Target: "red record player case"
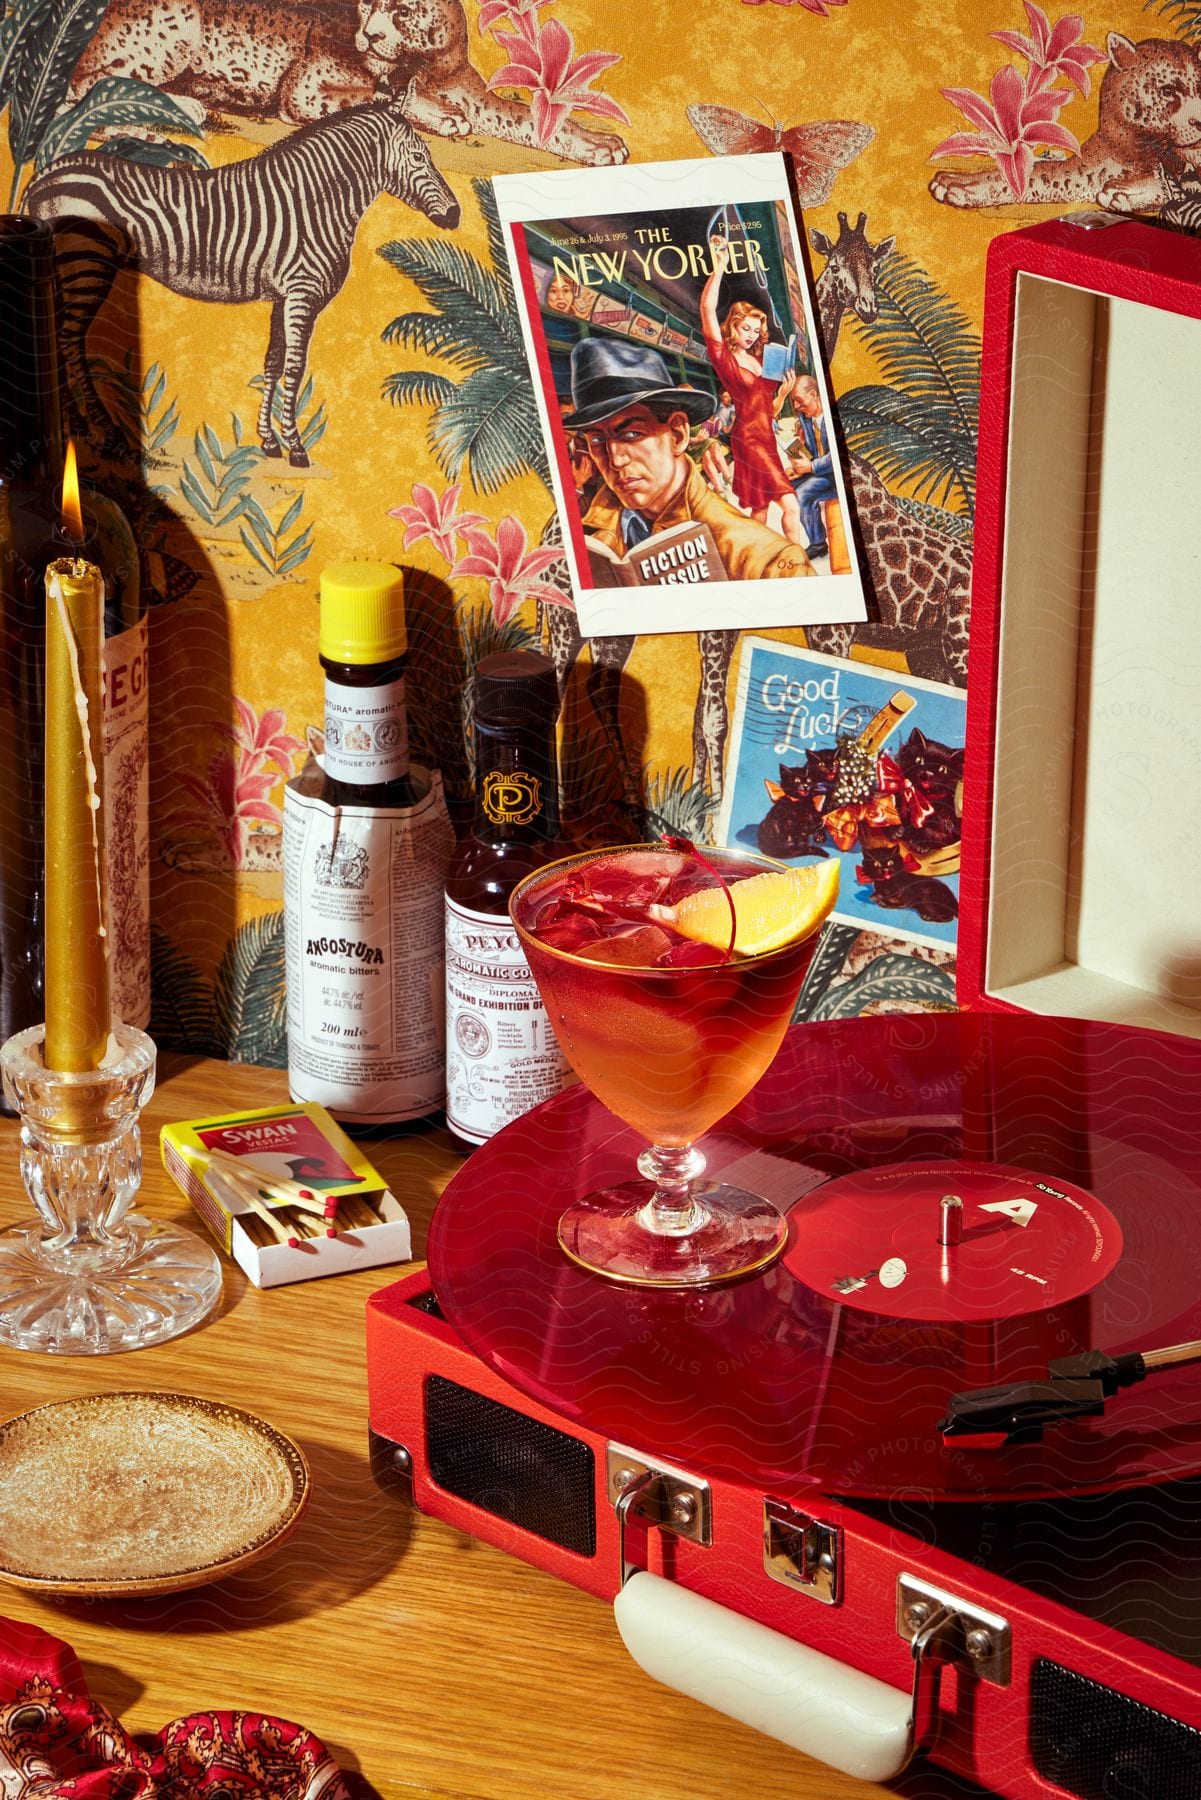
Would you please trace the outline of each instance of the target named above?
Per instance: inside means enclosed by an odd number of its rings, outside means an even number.
[[[1081,1501],[995,1505],[982,1515],[910,1488],[889,1501],[841,1498],[837,1485],[755,1481],[746,1469],[702,1467],[631,1431],[614,1441],[610,1418],[556,1399],[553,1386],[472,1346],[423,1274],[375,1295],[367,1319],[373,1460],[383,1482],[403,1481],[419,1507],[612,1602],[623,1587],[614,1470],[637,1459],[708,1482],[713,1531],[706,1547],[670,1529],[634,1533],[626,1560],[643,1570],[624,1591],[655,1576],[773,1634],[816,1654],[762,1715],[739,1709],[736,1671],[715,1703],[842,1767],[879,1781],[901,1766],[892,1741],[865,1733],[861,1756],[844,1716],[833,1753],[820,1714],[838,1707],[839,1671],[865,1675],[906,1712],[915,1670],[901,1576],[912,1577],[969,1609],[945,1645],[932,1647],[923,1675],[916,1735],[933,1759],[1012,1800],[1201,1800],[1201,1481],[1189,1480]],[[997,897],[993,840],[998,799],[997,728],[1005,720],[1002,653],[1009,507],[1021,486],[1009,464],[1016,297],[1024,278],[1201,320],[1201,246],[1140,225],[1057,222],[995,240],[987,280],[960,933],[960,1001],[975,1011],[1025,1012],[1012,983],[989,976],[990,909]],[[1086,1096],[1070,1071],[1053,1118],[1046,1117],[1046,1067],[1006,1049],[1004,1095],[992,1120],[970,1102],[973,1056],[965,1055],[956,1147],[942,1153],[1020,1161],[1090,1183]],[[1157,1107],[1171,1118],[1180,1183],[1192,1198],[1195,1129],[1179,1109],[1201,1118],[1201,1052],[1179,1038],[1133,1032],[1130,1079],[1108,1066],[1097,1086],[1103,1128],[1094,1139],[1102,1164],[1124,1106],[1138,1114],[1122,1153],[1155,1157]],[[857,1021],[841,1027],[824,1142],[839,1138],[838,1107],[864,1110],[868,1162],[887,1160],[886,1082],[863,1064],[917,1021]],[[540,1109],[475,1156],[447,1193],[486,1184],[490,1161],[515,1143],[526,1156],[529,1191],[542,1193],[565,1146],[587,1140],[594,1104],[578,1093]],[[970,1655],[971,1608],[1007,1627],[1011,1666],[1003,1672]],[[1196,1436],[1201,1400],[1170,1423],[1174,1442]],[[1201,1260],[1201,1185],[1196,1226],[1179,1248],[1190,1269]],[[1156,1272],[1131,1264],[1131,1329],[1137,1339],[1138,1287]],[[921,1130],[902,1142],[896,1156],[937,1156]],[[665,1675],[713,1702],[713,1685]],[[1005,1540],[1004,1555],[982,1554],[990,1532]],[[937,1123],[938,1104],[924,1103],[923,1131]],[[1152,1624],[1140,1612],[1143,1593],[1154,1593]],[[480,1258],[490,1254],[478,1215]]]

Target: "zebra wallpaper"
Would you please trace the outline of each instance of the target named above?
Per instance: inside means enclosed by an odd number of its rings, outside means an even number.
[[[567,812],[579,832],[710,831],[724,771],[709,754],[728,728],[740,644],[732,632],[580,642],[556,546],[549,482],[487,181],[495,173],[574,162],[598,165],[783,146],[793,158],[877,617],[870,627],[813,630],[809,647],[964,686],[982,267],[991,234],[1090,203],[1156,213],[1192,228],[1201,214],[1201,6],[1186,0],[1089,0],[1080,12],[1015,0],[661,0],[652,8],[593,0],[0,0],[0,169],[10,208],[73,224],[63,252],[65,355],[86,462],[123,501],[137,531],[151,601],[155,1021],[159,1041],[268,1063],[283,1061],[281,793],[320,724],[315,581],[322,563],[355,555],[400,561],[409,567],[414,741],[462,803],[471,789],[462,697],[474,661],[498,647],[541,643],[564,679],[563,768]],[[953,1005],[953,954],[892,938],[881,929],[828,931],[802,1001],[810,1016]],[[560,605],[531,597],[546,582],[561,587]]]

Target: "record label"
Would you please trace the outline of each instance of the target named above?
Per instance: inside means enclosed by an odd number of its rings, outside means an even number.
[[[1114,1269],[1122,1250],[1122,1232],[1112,1213],[1094,1196],[1067,1181],[1008,1166],[949,1162],[893,1165],[843,1175],[810,1192],[790,1213],[792,1233],[784,1263],[792,1274],[825,1298],[874,1314],[907,1320],[978,1322],[1011,1318],[1054,1308],[1090,1291]],[[951,1231],[943,1224],[945,1196],[956,1221]]]

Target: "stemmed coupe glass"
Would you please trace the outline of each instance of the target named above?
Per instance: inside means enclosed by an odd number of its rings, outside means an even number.
[[[649,1142],[636,1163],[642,1178],[576,1199],[564,1212],[557,1232],[566,1255],[596,1273],[627,1285],[701,1287],[769,1265],[785,1246],[786,1221],[771,1203],[738,1187],[701,1180],[706,1162],[695,1141],[743,1099],[775,1057],[792,1016],[824,912],[786,942],[758,953],[738,954],[712,945],[680,938],[671,928],[672,899],[710,878],[715,890],[768,871],[789,872],[776,862],[730,850],[704,852],[712,877],[697,873],[697,859],[668,844],[638,844],[586,852],[544,866],[524,879],[511,894],[510,912],[565,1056],[598,1100]],[[666,892],[666,906],[645,897]]]

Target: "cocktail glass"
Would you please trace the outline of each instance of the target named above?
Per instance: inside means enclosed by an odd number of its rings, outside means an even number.
[[[683,954],[694,959],[666,967],[599,961],[540,939],[536,922],[572,876],[603,887],[608,869],[681,871],[687,859],[671,846],[638,844],[587,852],[546,865],[517,884],[509,909],[566,1059],[598,1100],[649,1142],[636,1164],[643,1178],[590,1194],[570,1204],[558,1224],[559,1242],[570,1259],[599,1274],[629,1285],[699,1288],[768,1266],[787,1241],[785,1220],[769,1201],[735,1186],[700,1180],[706,1162],[695,1141],[741,1101],[772,1062],[787,1029],[818,933],[755,956],[731,956],[693,944]],[[782,867],[765,859],[725,850],[705,853],[728,881]]]

